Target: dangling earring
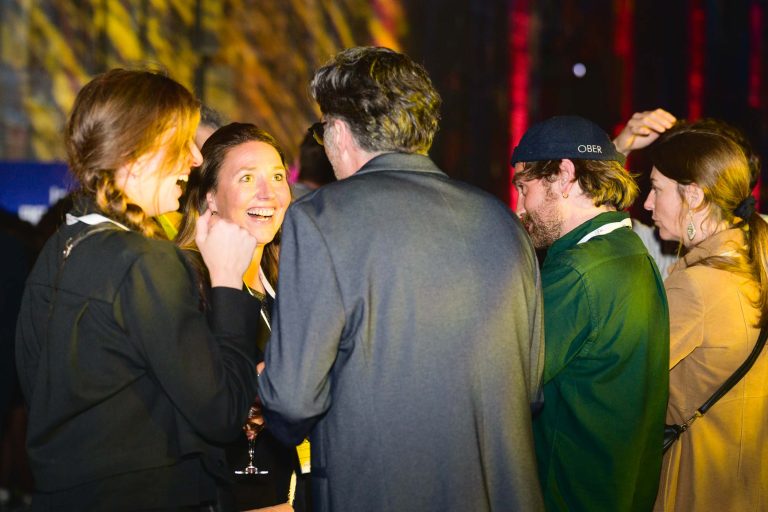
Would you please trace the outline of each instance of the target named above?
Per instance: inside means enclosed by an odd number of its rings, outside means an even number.
[[[692,215],[693,214],[689,213],[689,222],[687,226],[686,233],[689,240],[689,242],[693,240],[696,234],[696,230],[695,226],[693,222]]]

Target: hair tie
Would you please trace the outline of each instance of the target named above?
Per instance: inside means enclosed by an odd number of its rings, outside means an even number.
[[[754,197],[750,195],[739,203],[739,204],[733,211],[734,215],[744,221],[748,221],[748,220],[752,215],[755,211],[755,204],[756,202]]]

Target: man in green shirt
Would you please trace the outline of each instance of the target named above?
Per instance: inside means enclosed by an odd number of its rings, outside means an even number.
[[[649,511],[654,504],[661,466],[661,445],[668,391],[669,328],[667,303],[661,276],[639,237],[632,232],[629,215],[624,211],[638,195],[638,187],[623,166],[624,160],[604,131],[588,120],[574,116],[559,116],[537,124],[526,133],[512,155],[516,185],[520,193],[517,210],[537,248],[548,249],[542,268],[545,328],[544,408],[534,420],[534,432],[540,479],[548,511]]]

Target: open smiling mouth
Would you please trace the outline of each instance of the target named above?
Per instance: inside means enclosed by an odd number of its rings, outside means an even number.
[[[253,218],[257,220],[270,220],[274,216],[275,210],[274,208],[251,208],[246,211],[249,217]]]

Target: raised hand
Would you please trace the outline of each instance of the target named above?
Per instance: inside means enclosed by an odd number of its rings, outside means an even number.
[[[677,119],[670,113],[660,108],[652,111],[647,111],[635,113],[630,119],[620,134],[614,140],[614,144],[621,153],[628,155],[631,151],[646,147],[656,140],[662,133],[673,126]]]
[[[243,285],[243,274],[251,262],[257,243],[256,239],[240,226],[215,216],[208,210],[197,219],[195,240],[208,269],[211,281],[211,286],[223,286],[241,289]]]

